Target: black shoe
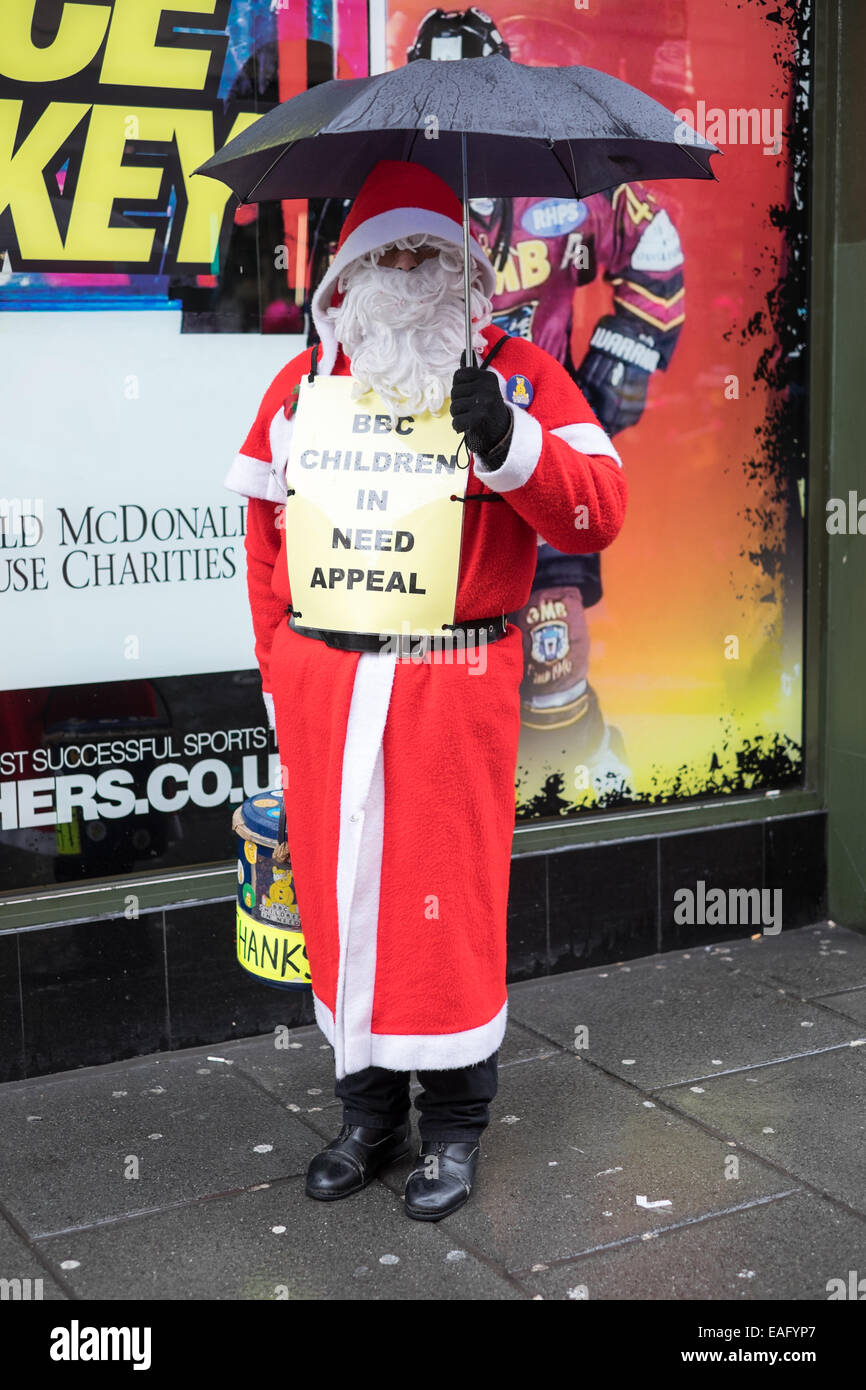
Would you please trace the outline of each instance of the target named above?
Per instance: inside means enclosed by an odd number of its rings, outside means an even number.
[[[337,1137],[312,1159],[307,1171],[306,1195],[319,1200],[335,1200],[361,1190],[369,1184],[386,1165],[410,1153],[410,1121],[408,1117],[401,1126],[394,1130],[347,1124],[343,1125]]]
[[[419,1163],[408,1176],[405,1191],[405,1207],[407,1215],[414,1219],[436,1221],[455,1211],[467,1201],[471,1193],[480,1150],[480,1143],[478,1139],[467,1142],[454,1142],[430,1140],[422,1141],[419,1152]]]

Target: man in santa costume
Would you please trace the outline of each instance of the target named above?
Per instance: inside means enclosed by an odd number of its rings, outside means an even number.
[[[417,1071],[420,1151],[406,1187],[405,1210],[415,1219],[438,1220],[468,1200],[497,1082],[497,1055],[507,1024],[506,925],[523,668],[522,633],[508,618],[529,600],[539,536],[564,553],[596,553],[613,542],[623,522],[627,488],[618,454],[568,373],[542,349],[491,325],[495,273],[478,242],[471,240],[473,343],[480,365],[460,366],[465,343],[461,203],[439,176],[412,162],[376,164],[359,192],[311,308],[320,343],[289,361],[269,387],[225,485],[249,498],[246,549],[256,657],[286,779],[287,838],[309,961],[316,1021],[335,1051],[336,1094],[343,1104],[343,1127],[308,1167],[307,1195],[330,1201],[358,1191],[410,1148],[410,1072]],[[291,598],[292,493],[285,480],[300,398],[318,377],[353,377],[353,396],[373,389],[390,409],[390,428],[444,414],[471,452],[471,464],[452,500],[462,518],[451,652],[440,660],[413,660],[385,634],[309,628]],[[395,630],[413,631],[409,598],[406,623]]]

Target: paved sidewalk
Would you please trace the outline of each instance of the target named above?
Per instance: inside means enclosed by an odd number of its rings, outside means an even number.
[[[476,1188],[468,1205],[440,1224],[408,1220],[400,1196],[412,1160],[404,1159],[362,1193],[335,1204],[316,1203],[303,1194],[308,1159],[340,1128],[330,1049],[316,1028],[294,1030],[281,1050],[270,1036],[40,1078],[0,1087],[0,1279],[42,1279],[45,1299],[485,1299],[827,1300],[827,1281],[866,1273],[866,1121],[866,936],[825,924],[772,937],[668,954],[511,986],[509,1030],[501,1053],[500,1088],[484,1138]]]

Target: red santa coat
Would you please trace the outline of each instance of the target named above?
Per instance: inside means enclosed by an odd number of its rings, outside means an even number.
[[[287,834],[311,973],[316,1021],[334,1048],[337,1077],[375,1065],[397,1070],[447,1069],[480,1061],[500,1047],[507,1021],[506,914],[514,816],[523,652],[519,628],[485,648],[486,667],[466,661],[402,661],[394,654],[343,652],[290,630],[285,611],[291,600],[282,512],[291,424],[283,406],[312,363],[309,349],[285,365],[266,392],[249,434],[225,483],[249,498],[246,549],[256,654],[266,698],[272,696],[278,746],[286,777]],[[474,457],[466,497],[498,495],[502,502],[454,502],[464,508],[455,622],[520,610],[530,597],[539,535],[560,551],[594,553],[611,544],[623,522],[627,488],[618,455],[577,387],[556,360],[524,339],[507,340],[492,363],[505,399],[508,378],[521,373],[534,388],[528,409],[513,407],[514,431],[507,459],[496,471]],[[322,340],[317,370],[346,374],[350,367],[323,316],[342,266],[359,254],[352,231],[374,236],[373,246],[431,225],[418,208],[426,187],[415,193],[411,219],[398,207],[395,220],[359,216],[343,237],[350,245],[315,296],[314,313]],[[448,216],[455,244],[461,244],[460,205],[446,187]],[[490,348],[506,335],[491,326],[483,334]]]

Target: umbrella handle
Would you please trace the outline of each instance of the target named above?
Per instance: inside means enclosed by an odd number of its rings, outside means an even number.
[[[462,200],[463,217],[464,298],[466,345],[466,364],[474,366],[476,362],[472,341],[471,304],[469,206],[467,175],[467,141],[465,131],[461,131]]]

